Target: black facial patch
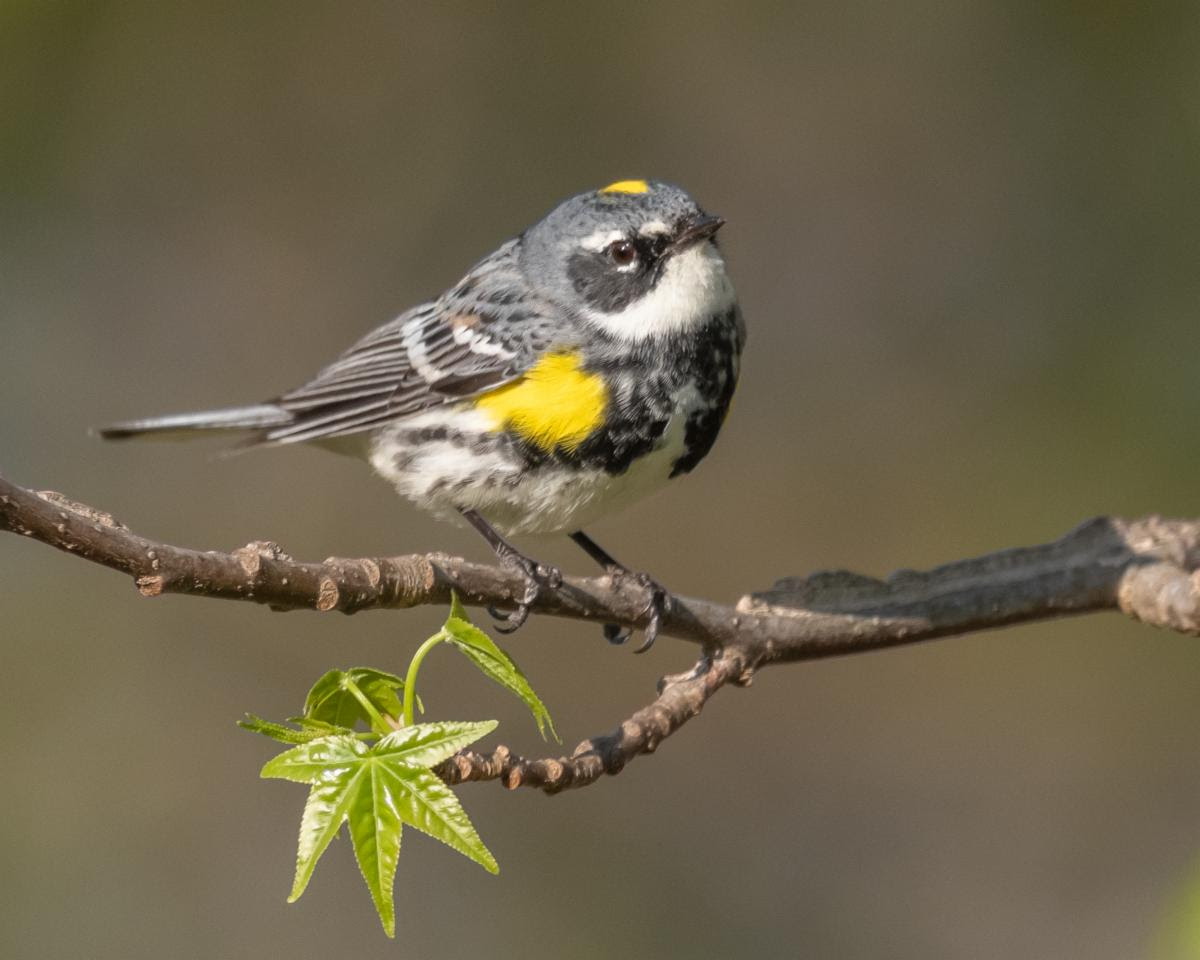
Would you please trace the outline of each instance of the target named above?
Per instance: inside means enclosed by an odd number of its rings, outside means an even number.
[[[573,254],[567,263],[567,272],[575,291],[590,307],[605,313],[613,313],[621,311],[653,289],[661,273],[663,247],[663,240],[639,237],[631,240],[637,250],[637,263],[635,267],[622,270],[609,254],[609,248],[596,252],[580,251]]]

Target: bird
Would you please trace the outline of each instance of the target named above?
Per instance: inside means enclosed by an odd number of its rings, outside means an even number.
[[[405,497],[440,519],[469,524],[483,536],[502,565],[520,573],[525,589],[510,612],[490,610],[503,634],[521,627],[541,592],[561,588],[562,572],[525,554],[509,538],[519,535],[565,533],[617,581],[629,577],[646,592],[644,639],[636,652],[649,650],[672,603],[671,594],[649,575],[627,568],[587,535],[583,527],[689,472],[708,454],[725,419],[737,382],[747,331],[716,235],[726,221],[707,212],[681,187],[659,180],[629,179],[574,195],[483,259],[439,297],[413,307],[366,335],[306,383],[268,402],[116,422],[97,431],[103,439],[241,433],[240,447],[304,443],[360,457]],[[607,623],[603,633],[613,644],[628,641],[632,631]]]

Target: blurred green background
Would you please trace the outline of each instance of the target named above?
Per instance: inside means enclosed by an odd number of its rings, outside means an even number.
[[[355,462],[300,448],[218,460],[211,445],[101,446],[86,429],[108,419],[264,398],[299,382],[363,332],[456,280],[474,261],[571,193],[629,176],[674,179],[730,221],[722,235],[751,332],[738,401],[713,455],[693,477],[591,531],[616,554],[681,591],[729,601],[782,575],[842,566],[873,575],[1054,537],[1096,512],[1200,514],[1196,319],[1200,297],[1200,9],[1195,4],[832,2],[781,4],[42,3],[2,0],[0,17],[0,470],[13,479],[98,504],[146,535],[208,549],[270,537],[301,558],[443,549],[484,559],[477,536],[426,520]],[[525,956],[1011,958],[1190,956],[1172,932],[1200,851],[1200,652],[1195,642],[1104,615],[769,671],[748,691],[726,691],[657,754],[593,789],[553,798],[474,785],[459,793],[503,867],[499,879],[410,832],[396,882],[401,946],[384,941],[346,842],[334,845],[300,904],[286,906],[303,787],[255,779],[271,745],[233,726],[246,709],[277,718],[298,710],[308,684],[330,666],[400,667],[443,611],[321,616],[184,598],[141,599],[120,576],[10,537],[0,539],[2,601],[0,953],[7,957]],[[607,646],[594,627],[540,619],[510,641],[570,746],[649,700],[658,675],[690,665],[695,650],[668,638],[644,659]],[[424,668],[422,692],[434,716],[497,717],[516,750],[541,749],[523,710],[444,653]],[[589,566],[565,540],[526,547],[573,570]]]

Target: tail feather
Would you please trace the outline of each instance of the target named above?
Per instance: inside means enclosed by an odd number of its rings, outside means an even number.
[[[198,431],[230,431],[262,429],[283,426],[291,422],[292,414],[273,403],[153,417],[115,423],[98,429],[96,433],[105,440],[121,440],[144,436],[160,438],[184,438]]]

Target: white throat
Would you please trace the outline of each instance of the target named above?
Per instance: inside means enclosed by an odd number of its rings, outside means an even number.
[[[662,276],[650,292],[619,312],[608,313],[592,310],[588,312],[588,320],[624,342],[635,343],[674,333],[685,332],[730,309],[735,304],[735,292],[726,270],[724,261],[716,247],[708,242],[700,242],[668,259]]]

